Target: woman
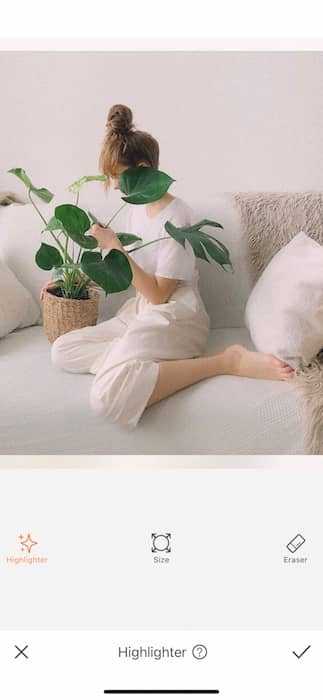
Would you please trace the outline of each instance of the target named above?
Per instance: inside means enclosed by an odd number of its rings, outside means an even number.
[[[165,240],[128,255],[112,229],[94,225],[90,231],[98,241],[98,246],[106,251],[118,248],[128,257],[132,270],[136,296],[125,303],[115,317],[98,325],[69,332],[56,340],[52,348],[52,359],[56,365],[70,372],[91,373],[95,375],[91,392],[91,403],[93,410],[111,421],[135,427],[146,408],[184,388],[205,379],[219,375],[233,375],[283,381],[291,378],[294,370],[274,356],[249,351],[241,346],[235,345],[215,353],[205,354],[209,328],[209,319],[198,291],[196,260],[191,247],[184,248],[173,239]],[[100,156],[100,169],[107,177],[107,185],[118,190],[118,179],[123,171],[132,166],[146,166],[157,169],[159,164],[159,143],[149,134],[134,128],[131,109],[123,105],[114,105],[108,114],[107,129]],[[168,219],[176,226],[193,224],[191,208],[181,199],[168,192],[160,199],[147,205],[128,205],[129,213],[127,231],[138,235],[146,242],[165,236],[164,224]]]

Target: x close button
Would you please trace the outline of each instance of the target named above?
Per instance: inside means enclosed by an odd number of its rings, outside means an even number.
[[[22,656],[27,659],[29,658],[27,654],[25,653],[28,648],[28,645],[27,645],[22,649],[20,649],[16,644],[15,647],[18,652],[14,658],[17,659],[18,657]]]

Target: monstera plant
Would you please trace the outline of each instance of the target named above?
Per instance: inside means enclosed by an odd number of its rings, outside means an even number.
[[[113,249],[106,254],[98,248],[98,242],[90,233],[91,225],[98,222],[96,216],[78,206],[81,188],[90,181],[105,181],[106,175],[84,176],[70,185],[68,190],[75,195],[75,203],[60,204],[55,207],[54,214],[48,221],[36,205],[35,198],[49,204],[54,196],[47,188],[34,186],[26,171],[21,168],[14,168],[8,171],[21,180],[27,188],[29,200],[43,222],[42,237],[47,239],[41,242],[35,257],[37,265],[44,270],[51,271],[55,285],[47,292],[67,300],[87,300],[90,294],[89,288],[93,283],[104,290],[106,295],[126,290],[132,282],[132,271],[127,255],[119,250]],[[168,190],[174,179],[162,171],[147,167],[129,167],[120,175],[119,182],[123,203],[106,225],[110,226],[121,210],[128,204],[144,204],[159,200]],[[211,220],[204,219],[191,226],[176,227],[168,220],[165,225],[165,240],[172,238],[184,247],[187,243],[191,245],[196,257],[208,262],[215,262],[225,269],[232,267],[228,249],[210,233],[201,230],[205,227],[223,228],[221,224]],[[136,235],[125,232],[115,232],[125,249],[130,253],[141,248],[159,242],[161,238],[140,245],[140,232]]]
[[[52,243],[42,242],[36,254],[36,264],[44,270],[54,271],[57,286],[65,298],[77,299],[83,297],[88,283],[92,280],[108,294],[123,291],[130,286],[132,279],[132,272],[127,256],[118,250],[112,250],[105,255],[99,250],[97,241],[89,232],[92,224],[97,222],[96,216],[78,206],[80,191],[83,185],[91,181],[106,180],[105,175],[85,176],[70,185],[68,189],[77,196],[75,204],[68,203],[56,206],[52,217],[47,221],[36,205],[34,196],[49,204],[54,196],[48,189],[35,187],[24,170],[19,167],[9,171],[20,179],[27,188],[29,199],[44,223],[42,233],[52,238]],[[165,194],[174,180],[165,173],[151,168],[141,166],[130,168],[123,172],[118,181],[124,203],[107,223],[109,226],[127,203],[136,204],[150,203],[159,199]],[[214,261],[224,268],[231,265],[229,252],[225,246],[212,235],[201,230],[205,226],[223,228],[220,223],[205,219],[191,226],[177,228],[168,221],[165,225],[166,239],[173,238],[182,246],[187,242],[191,245],[196,256],[207,262]],[[121,232],[116,234],[124,247],[130,254],[134,243],[136,251],[144,246],[138,245],[141,236]],[[157,239],[143,245],[150,245],[161,240]]]

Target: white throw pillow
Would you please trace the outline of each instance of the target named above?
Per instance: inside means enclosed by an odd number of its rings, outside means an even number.
[[[40,311],[38,306],[31,295],[17,279],[13,273],[4,262],[0,258],[0,338],[5,336],[15,329],[37,324],[40,319]]]
[[[40,218],[30,204],[23,205],[13,204],[5,207],[0,207],[0,257],[7,265],[21,283],[32,295],[35,301],[38,302],[40,291],[45,282],[51,279],[51,272],[40,270],[35,261],[35,255],[42,240],[41,232],[42,223]],[[41,201],[38,205],[45,217],[49,215],[44,205]],[[44,240],[50,241],[50,236]],[[54,212],[50,208],[50,215]]]
[[[300,232],[275,255],[257,282],[251,293],[247,304],[245,316],[247,326],[256,349],[262,352],[271,353],[297,368],[301,360],[306,363],[310,362],[323,346],[323,247],[309,237],[304,232]]]

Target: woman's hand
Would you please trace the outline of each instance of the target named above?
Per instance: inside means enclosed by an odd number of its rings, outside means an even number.
[[[115,233],[110,227],[104,228],[97,224],[93,224],[91,228],[91,234],[96,238],[98,242],[98,246],[102,249],[109,251],[113,249],[117,249],[125,252],[123,247]]]
[[[48,290],[47,289],[55,287],[56,285],[55,281],[51,280],[53,281],[48,281],[42,288],[40,294],[40,300],[42,301],[44,297],[44,293]]]

